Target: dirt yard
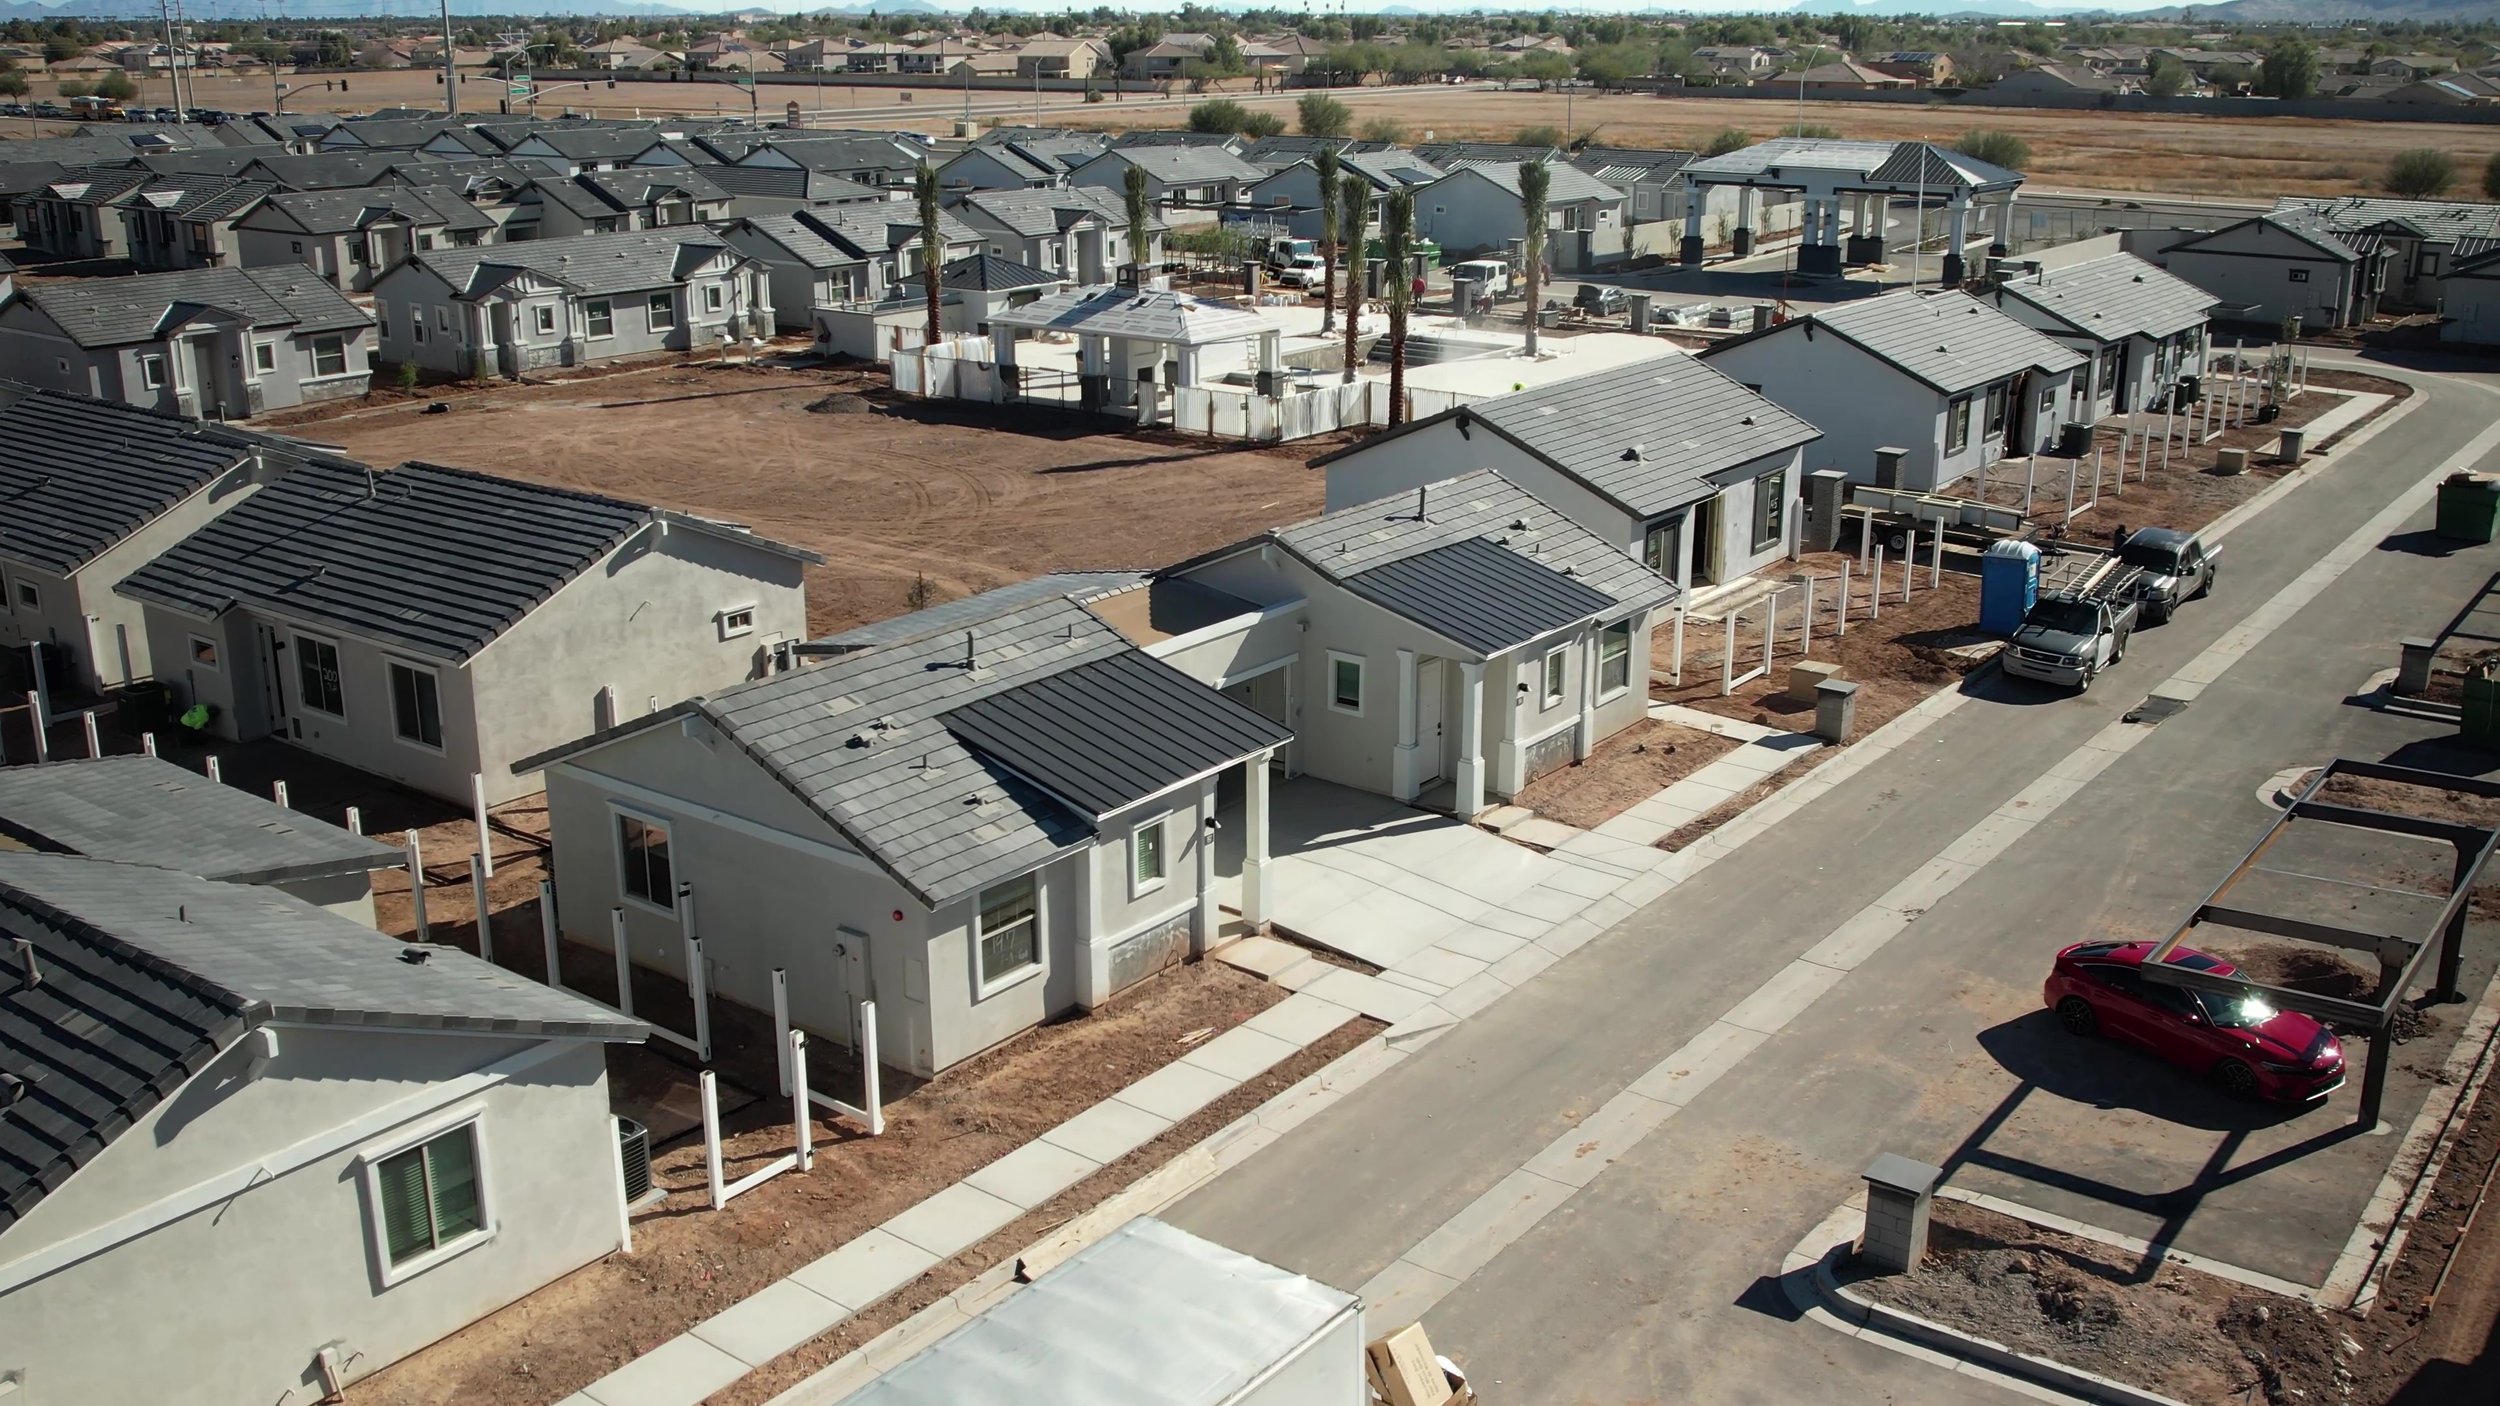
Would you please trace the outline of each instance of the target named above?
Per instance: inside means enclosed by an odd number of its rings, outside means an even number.
[[[1514,797],[1514,803],[1535,810],[1540,816],[1582,829],[1593,828],[1738,747],[1737,741],[1675,723],[1650,719],[1623,730],[1601,744],[1587,761],[1560,768],[1532,782]]]
[[[1324,482],[1305,462],[1334,441],[1307,441],[1269,453],[1226,441],[1101,433],[1098,423],[1042,412],[908,401],[892,396],[881,373],[858,370],[657,365],[587,380],[444,394],[449,413],[424,413],[422,403],[395,400],[290,422],[286,432],[339,446],[349,456],[384,465],[415,459],[472,467],[719,516],[827,556],[808,573],[810,633],[820,635],[904,612],[919,585],[933,604],[1054,570],[1158,566],[1319,512]],[[836,393],[861,394],[870,404],[862,414],[808,413],[807,404]]]
[[[1912,1275],[1871,1275],[1843,1281],[1875,1301],[2031,1354],[2197,1404],[2264,1400],[2271,1406],[2321,1406],[2344,1399],[2333,1378],[2340,1366],[2340,1323],[2312,1305],[2164,1263],[2145,1281],[2135,1254],[2041,1228],[1955,1200],[1935,1200],[1927,1262]]]

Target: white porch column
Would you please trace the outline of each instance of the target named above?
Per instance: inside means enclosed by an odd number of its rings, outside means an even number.
[[[1013,328],[994,324],[991,330],[993,361],[1000,366],[1011,366],[1015,364],[1015,350],[1016,340]]]
[[[1255,931],[1268,922],[1270,838],[1270,770],[1274,751],[1260,753],[1246,764],[1244,823],[1245,827],[1241,901],[1241,915],[1246,926]]]
[[[1177,349],[1178,368],[1175,383],[1175,387],[1196,387],[1199,383],[1199,368],[1200,354],[1197,346],[1183,345]]]
[[[2003,193],[1995,202],[1993,228],[1989,252],[1992,257],[2004,257],[2009,254],[2013,237],[2012,217],[2017,193],[2010,190]]]
[[[1211,778],[1202,784],[1197,816],[1196,853],[1197,905],[1192,937],[1192,956],[1202,956],[1214,944],[1221,925],[1221,913],[1214,886],[1215,816],[1216,786]]]
[[[1098,336],[1080,334],[1078,350],[1080,373],[1086,375],[1105,375],[1105,340]]]
[[[1282,369],[1281,342],[1281,330],[1272,330],[1259,335],[1257,370],[1267,373],[1274,373]]]
[[[1391,786],[1392,799],[1410,803],[1417,795],[1416,764],[1418,717],[1417,657],[1412,649],[1398,649],[1396,653],[1396,722],[1398,739],[1393,752]]]
[[[1703,218],[1706,200],[1706,186],[1687,179],[1686,188],[1686,207],[1685,229],[1679,250],[1679,262],[1686,266],[1698,266],[1704,261]]]
[[[1578,725],[1574,748],[1576,760],[1586,761],[1593,752],[1595,702],[1597,690],[1597,653],[1598,627],[1592,627],[1583,633],[1576,647],[1581,655],[1582,676],[1578,710]]]
[[[1460,717],[1461,739],[1456,765],[1455,787],[1457,795],[1456,813],[1464,821],[1485,808],[1485,789],[1481,751],[1485,667],[1482,661],[1460,661],[1462,683]]]

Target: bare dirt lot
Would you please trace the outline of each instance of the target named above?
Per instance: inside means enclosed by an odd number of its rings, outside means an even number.
[[[1741,745],[1731,739],[1670,722],[1649,720],[1627,728],[1602,742],[1587,761],[1560,768],[1530,783],[1513,798],[1516,804],[1535,810],[1540,816],[1582,829],[1592,829]]]
[[[287,432],[337,445],[352,457],[387,466],[412,458],[471,467],[727,518],[828,557],[808,574],[810,633],[820,635],[904,612],[916,583],[925,579],[931,602],[960,597],[1052,570],[1158,566],[1319,512],[1324,480],[1304,464],[1317,440],[1269,453],[1226,441],[1101,433],[1098,423],[1041,411],[930,404],[892,397],[880,372],[664,365],[580,381],[449,394],[450,414],[425,414],[411,401],[289,423]],[[837,392],[863,393],[872,404],[864,414],[808,414],[808,403]]]

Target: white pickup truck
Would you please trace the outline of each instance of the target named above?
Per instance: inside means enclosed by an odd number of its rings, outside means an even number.
[[[1454,294],[1465,292],[1467,303],[1496,300],[1513,294],[1513,280],[1508,262],[1498,259],[1477,259],[1450,265],[1449,274]]]
[[[1295,257],[1275,273],[1275,280],[1280,286],[1310,289],[1320,287],[1327,277],[1326,263],[1318,254],[1306,254]]]

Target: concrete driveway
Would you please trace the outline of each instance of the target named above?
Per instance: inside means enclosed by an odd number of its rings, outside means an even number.
[[[1444,816],[1407,807],[1383,797],[1306,777],[1275,785],[1271,794],[1272,922],[1296,937],[1385,968],[1473,927],[1530,926],[1517,915],[1503,910],[1548,881],[1576,882],[1584,872]],[[1217,851],[1219,900],[1239,908],[1242,822],[1237,810],[1224,818]],[[1569,914],[1561,911],[1514,936],[1529,937]]]

